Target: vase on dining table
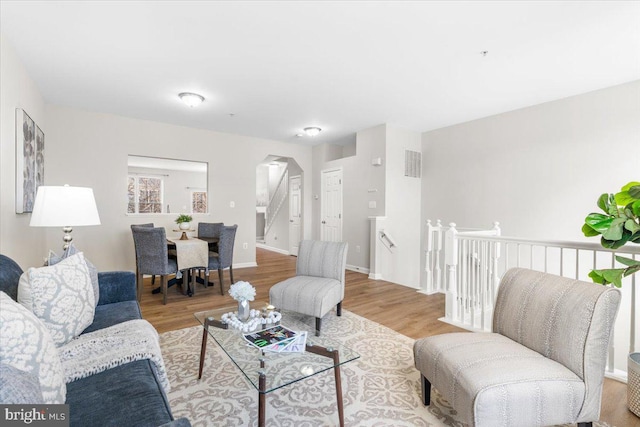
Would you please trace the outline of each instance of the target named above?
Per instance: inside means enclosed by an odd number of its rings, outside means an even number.
[[[242,299],[238,301],[238,312],[237,317],[239,320],[244,322],[248,320],[250,316],[250,308],[249,301],[245,299]]]

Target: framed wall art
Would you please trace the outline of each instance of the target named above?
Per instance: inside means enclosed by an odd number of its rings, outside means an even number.
[[[32,212],[37,188],[44,183],[44,133],[24,110],[18,108],[16,111],[16,213],[27,213]]]

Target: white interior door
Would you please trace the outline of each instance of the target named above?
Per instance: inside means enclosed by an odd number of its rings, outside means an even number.
[[[326,241],[342,241],[342,169],[328,170],[322,172],[321,191],[322,198],[321,201],[321,240]]]
[[[301,240],[301,198],[302,194],[301,183],[301,176],[290,176],[289,183],[289,250],[290,254],[297,256],[299,244]]]

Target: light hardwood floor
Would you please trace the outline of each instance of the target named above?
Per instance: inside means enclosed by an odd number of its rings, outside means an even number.
[[[383,281],[369,280],[366,274],[346,271],[346,293],[342,308],[386,326],[402,334],[415,339],[426,336],[463,330],[436,320],[444,315],[444,296],[440,294],[429,296],[417,292],[413,289]],[[143,317],[153,324],[160,333],[197,325],[197,321],[193,317],[193,313],[209,309],[233,306],[235,302],[228,294],[229,282],[228,271],[225,271],[224,295],[220,295],[220,289],[216,273],[211,275],[216,284],[208,289],[198,284],[194,297],[187,297],[174,287],[170,288],[167,305],[162,305],[162,295],[151,295],[152,286],[149,279],[145,279],[145,288],[141,302]],[[262,249],[257,249],[257,267],[234,270],[234,279],[248,281],[257,289],[256,301],[268,301],[268,291],[272,285],[295,274],[295,257],[283,255]],[[626,385],[606,378],[603,395],[600,420],[617,427],[640,427],[640,419],[632,414],[626,407]]]

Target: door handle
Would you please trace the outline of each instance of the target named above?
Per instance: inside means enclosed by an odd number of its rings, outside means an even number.
[[[325,224],[326,224],[326,220],[325,222],[324,220],[320,223]]]
[[[294,222],[291,218],[290,221],[292,224]]]

